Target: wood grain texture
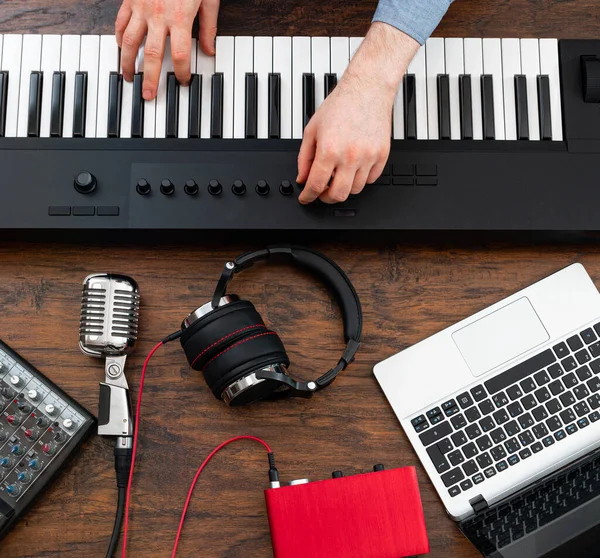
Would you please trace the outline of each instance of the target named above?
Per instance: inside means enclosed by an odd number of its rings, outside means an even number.
[[[600,280],[600,246],[587,244],[453,242],[442,239],[397,245],[316,244],[348,272],[361,298],[365,314],[364,342],[355,362],[331,387],[308,400],[263,403],[242,409],[229,409],[213,398],[199,374],[191,371],[177,342],[162,348],[152,361],[147,377],[131,518],[130,556],[169,556],[188,486],[199,464],[212,449],[226,438],[247,433],[262,437],[275,449],[283,481],[304,477],[321,480],[338,468],[349,474],[365,471],[381,461],[388,467],[417,466],[433,557],[475,558],[477,554],[448,517],[371,373],[373,364],[574,261],[584,263],[593,277]],[[96,413],[99,381],[103,379],[103,363],[80,354],[77,344],[81,281],[87,274],[101,270],[132,275],[141,284],[141,338],[128,364],[128,377],[135,399],[143,358],[158,339],[178,328],[184,315],[210,298],[224,262],[255,245],[250,243],[224,246],[216,242],[209,246],[110,247],[0,243],[0,337],[89,409]],[[102,557],[112,528],[116,498],[111,443],[94,436],[24,519],[0,544],[1,557]],[[188,515],[178,557],[254,558],[272,556],[264,500],[266,455],[261,447],[248,442],[229,447],[210,464],[198,485]],[[343,346],[339,311],[327,292],[307,274],[287,268],[257,266],[235,279],[233,291],[253,301],[267,322],[280,333],[292,360],[291,373],[306,379],[315,377],[334,363]],[[456,0],[435,34],[439,36],[514,36],[595,37],[600,24],[597,0]],[[269,34],[359,35],[366,32],[376,1],[234,1],[222,2],[220,34]],[[11,0],[0,2],[0,32],[53,33],[111,33],[118,0]]]

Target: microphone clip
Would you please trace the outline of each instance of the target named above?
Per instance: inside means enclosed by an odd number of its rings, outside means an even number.
[[[129,437],[133,435],[133,426],[128,384],[124,372],[126,355],[121,356],[107,356],[105,366],[105,382],[100,383],[98,422],[98,434],[105,436]]]

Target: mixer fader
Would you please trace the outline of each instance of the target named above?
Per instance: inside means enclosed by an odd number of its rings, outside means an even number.
[[[16,523],[91,431],[95,421],[94,417],[30,364],[0,341],[0,539]]]

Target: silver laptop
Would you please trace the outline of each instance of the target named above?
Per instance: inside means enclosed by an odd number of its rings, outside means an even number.
[[[576,263],[544,279],[375,365],[374,374],[450,515],[483,555],[520,557],[563,556],[594,556],[598,554],[578,554],[577,541],[600,538],[600,458],[594,453],[600,445],[600,294],[582,265]]]

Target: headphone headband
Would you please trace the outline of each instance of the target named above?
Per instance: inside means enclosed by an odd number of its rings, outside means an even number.
[[[213,309],[217,308],[221,299],[226,293],[227,287],[234,275],[250,267],[257,261],[268,260],[273,256],[282,256],[291,263],[296,264],[316,274],[335,294],[343,316],[346,347],[336,366],[327,372],[315,381],[318,390],[330,384],[340,372],[344,370],[353,359],[360,346],[362,331],[362,310],[359,298],[350,280],[341,268],[326,256],[316,251],[302,247],[287,245],[275,245],[261,250],[248,252],[239,256],[232,261],[226,263],[216,288],[211,302]]]

